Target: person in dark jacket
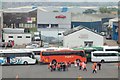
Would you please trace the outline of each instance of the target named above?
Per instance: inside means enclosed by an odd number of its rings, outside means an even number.
[[[99,62],[98,61],[97,65],[99,68],[100,71],[101,69],[101,63]]]

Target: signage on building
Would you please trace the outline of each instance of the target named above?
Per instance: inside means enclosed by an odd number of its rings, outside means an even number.
[[[63,15],[57,15],[59,16],[55,16],[55,18],[63,18],[63,19],[67,17]]]

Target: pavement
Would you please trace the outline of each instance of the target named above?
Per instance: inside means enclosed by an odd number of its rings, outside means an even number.
[[[92,63],[88,63],[87,66],[87,70],[89,71],[83,71],[78,69],[78,67],[73,66],[75,65],[70,66],[72,67],[68,69],[70,70],[63,72],[64,71],[59,72],[61,71],[55,71],[51,72],[48,68],[48,65],[38,65],[40,64],[34,65],[18,65],[6,66],[2,66],[2,78],[17,78],[15,77],[20,78],[78,78],[79,76],[83,78],[118,78],[118,70],[117,63],[103,63],[102,66],[102,70],[98,70],[97,73],[92,73]]]

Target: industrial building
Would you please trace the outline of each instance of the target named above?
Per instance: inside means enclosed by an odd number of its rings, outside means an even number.
[[[104,31],[103,25],[105,22],[109,22],[109,19],[115,18],[116,16],[117,15],[107,14],[74,14],[72,15],[71,28],[76,27],[80,25],[84,26],[93,30],[97,30],[95,31],[100,32]]]
[[[56,12],[50,11],[52,12],[48,12],[45,10],[41,11],[41,8],[38,7],[37,14],[37,24],[38,28],[37,28],[40,33],[41,31],[41,36],[43,36],[42,39],[43,41],[47,41],[48,43],[50,42],[54,42],[52,43],[62,41],[63,36],[62,33],[67,30],[70,29],[71,29],[71,13],[67,12]]]
[[[3,9],[3,20],[4,28],[22,28],[20,27],[25,28],[29,28],[36,27],[37,17],[36,19],[37,13],[37,8],[35,8],[31,6],[27,6],[23,7],[13,8]]]
[[[63,42],[63,46],[66,47],[74,48],[77,47],[84,47],[99,46],[103,46],[104,44],[104,37],[96,32],[88,28],[81,26],[83,27],[79,26],[81,27],[77,27],[67,31],[62,34],[64,35]]]
[[[111,28],[111,34],[112,32],[111,36],[112,40],[118,41],[118,18],[113,18],[115,19],[110,19],[109,22],[109,26],[107,26]]]

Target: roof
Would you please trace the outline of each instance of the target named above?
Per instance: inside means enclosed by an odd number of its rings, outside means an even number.
[[[83,29],[85,29],[99,35],[102,36],[102,35],[86,27],[82,26],[79,26],[70,30],[65,31],[63,34],[65,36],[66,36],[75,32],[79,31]]]
[[[106,13],[102,14],[88,14],[91,16],[101,18],[113,18],[117,17],[117,15],[109,14]]]
[[[72,14],[72,21],[77,21],[84,22],[88,22],[101,21],[101,19],[106,18],[112,18],[119,17],[117,15],[109,14]]]
[[[118,22],[119,19],[117,17],[115,18],[109,20],[113,22]]]
[[[4,9],[3,12],[6,13],[26,13],[36,10],[38,8],[34,8],[31,6],[27,6],[23,7],[13,8]]]
[[[31,35],[31,33],[25,33],[17,32],[19,33],[11,32],[6,32],[3,34],[24,34],[25,35],[26,34]]]
[[[118,22],[112,24],[115,26],[118,26]]]
[[[30,53],[32,51],[29,51],[21,49],[7,49],[3,50],[4,49],[0,50],[0,53]]]

